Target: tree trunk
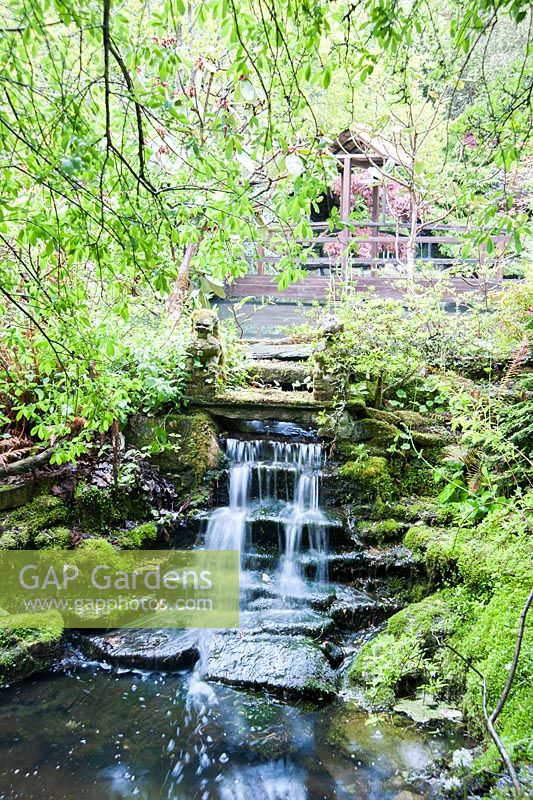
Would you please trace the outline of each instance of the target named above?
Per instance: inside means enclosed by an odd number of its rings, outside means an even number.
[[[189,276],[191,260],[196,252],[198,246],[195,242],[186,246],[176,280],[175,285],[167,301],[167,309],[170,316],[177,320],[180,318],[181,312],[188,295],[189,285]]]
[[[418,214],[418,205],[415,198],[411,194],[411,203],[410,226],[409,233],[406,245],[406,267],[407,277],[409,281],[414,281],[416,260],[416,245]]]
[[[48,463],[55,449],[54,447],[51,447],[34,455],[11,463],[0,469],[0,478],[14,475],[18,475],[30,472]]]

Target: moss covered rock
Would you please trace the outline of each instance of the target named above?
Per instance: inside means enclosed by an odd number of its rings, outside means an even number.
[[[150,506],[147,494],[139,487],[131,487],[111,486],[101,487],[83,482],[80,482],[76,488],[73,499],[71,517],[72,522],[86,532],[100,532],[119,527],[128,521],[141,521],[150,515]]]
[[[350,461],[341,466],[339,470],[339,475],[343,482],[345,493],[345,500],[377,502],[385,502],[394,498],[396,491],[387,460],[383,457],[377,456],[370,456],[356,461]]]
[[[186,493],[198,489],[206,477],[210,470],[214,470],[220,465],[222,454],[217,437],[217,428],[211,417],[201,411],[190,415],[180,414],[171,414],[164,417],[135,416],[131,421],[125,434],[129,445],[138,449],[148,451],[152,462],[172,479],[178,491]]]
[[[380,544],[397,541],[401,538],[406,525],[394,519],[390,518],[373,521],[366,521],[358,523],[357,532],[358,538],[365,542]]]
[[[391,708],[399,698],[410,695],[420,686],[431,687],[432,692],[449,698],[457,688],[457,675],[450,673],[449,667],[444,671],[443,663],[448,653],[440,645],[463,625],[465,619],[472,619],[478,605],[463,589],[451,588],[437,592],[417,603],[411,604],[390,618],[385,632],[364,646],[350,667],[350,679],[365,686],[368,698],[372,703]]]
[[[444,447],[451,440],[451,434],[439,419],[435,419],[435,415],[428,416],[421,413],[407,410],[399,410],[393,412],[368,408],[366,412],[370,419],[395,429],[397,436],[399,431],[408,431],[415,446],[421,449],[432,449]],[[371,425],[367,430],[372,431]]]
[[[36,493],[36,487],[34,483],[30,481],[13,484],[7,484],[0,487],[0,513],[12,509],[19,507],[30,502]]]
[[[511,507],[490,513],[476,528],[447,528],[418,524],[408,530],[404,542],[424,560],[435,581],[451,584],[417,603],[412,603],[389,619],[386,630],[364,646],[351,665],[349,672],[351,681],[363,686],[370,702],[381,707],[392,708],[399,698],[412,697],[415,692],[422,690],[441,700],[459,704],[472,733],[489,741],[483,719],[481,674],[487,685],[487,706],[491,711],[495,707],[505,684],[515,648],[520,614],[529,593],[533,568],[533,548],[527,518],[521,510]],[[528,619],[517,672],[512,688],[496,726],[511,756],[519,762],[527,763],[533,756],[533,620]],[[491,743],[476,764],[476,770],[496,771],[499,767],[499,755]]]
[[[367,417],[357,421],[356,432],[354,438],[356,441],[366,443],[369,447],[385,451],[396,441],[400,434],[399,430],[395,425],[381,419]]]
[[[60,641],[63,630],[62,618],[55,612],[42,613],[42,620],[40,628],[31,628],[24,625],[25,616],[11,615],[0,618],[0,675],[0,686],[19,681],[35,673],[50,667],[60,654]]]
[[[156,543],[158,536],[158,531],[156,523],[152,521],[148,521],[135,526],[129,529],[121,530],[115,535],[118,545],[123,549],[136,549],[145,548]]]
[[[70,535],[66,526],[69,515],[69,510],[66,504],[60,499],[51,495],[43,494],[35,498],[29,503],[3,516],[0,520],[0,549],[23,549],[29,547],[57,546],[61,547],[68,546],[70,542]]]

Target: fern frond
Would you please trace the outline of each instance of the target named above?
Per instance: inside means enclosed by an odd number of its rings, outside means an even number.
[[[501,382],[500,388],[504,387],[520,373],[523,367],[530,357],[530,345],[528,339],[524,339],[515,351],[514,351],[512,359],[505,373]]]

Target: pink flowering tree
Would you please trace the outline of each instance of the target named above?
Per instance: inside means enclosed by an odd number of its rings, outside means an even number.
[[[350,210],[361,208],[365,218],[369,218],[372,212],[373,190],[378,182],[374,176],[367,170],[356,170],[351,174],[350,191]],[[411,199],[405,188],[396,181],[389,180],[380,182],[386,188],[387,206],[389,213],[397,223],[409,223],[411,211]],[[399,258],[406,258],[407,242],[396,237],[384,236],[377,249],[380,254],[385,250],[395,249]],[[331,257],[337,257],[342,254],[343,244],[340,239],[325,245],[324,250]],[[372,242],[362,240],[358,245],[358,254],[361,258],[370,259],[373,254]],[[340,198],[342,187],[342,180],[339,174],[333,185],[333,193]],[[358,234],[363,240],[372,236],[372,229],[368,227],[358,228]]]

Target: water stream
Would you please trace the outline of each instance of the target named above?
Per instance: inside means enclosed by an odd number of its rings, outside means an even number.
[[[322,446],[318,443],[263,440],[243,440],[228,438],[226,445],[226,451],[229,463],[229,506],[214,510],[210,517],[205,536],[205,547],[211,549],[239,549],[243,556],[254,551],[254,542],[250,532],[252,522],[256,519],[272,520],[280,526],[280,558],[275,580],[280,595],[286,598],[305,594],[307,585],[303,579],[301,559],[304,532],[307,536],[306,549],[317,558],[316,581],[326,581],[328,547],[327,520],[319,505],[320,472],[324,458]]]
[[[432,725],[420,728],[400,716],[367,715],[341,686],[335,701],[288,700],[264,691],[248,691],[206,680],[206,671],[215,631],[187,632],[181,636],[195,637],[201,656],[194,669],[169,672],[146,671],[90,661],[74,650],[56,673],[43,674],[0,694],[0,800],[138,799],[143,800],[316,800],[402,800],[408,790],[410,800],[439,796],[439,788],[428,776],[432,762],[463,742],[458,733]],[[226,504],[209,511],[198,546],[214,549],[238,549],[241,554],[241,634],[294,638],[309,636],[317,640],[332,622],[318,600],[336,589],[328,579],[328,560],[334,551],[330,536],[339,527],[330,510],[321,507],[320,484],[326,456],[320,444],[293,426],[289,437],[284,427],[277,436],[227,438],[228,480]],[[347,631],[340,644],[349,650],[353,643]]]

